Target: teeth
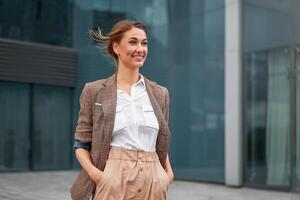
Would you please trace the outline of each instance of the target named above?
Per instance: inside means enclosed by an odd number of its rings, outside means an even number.
[[[138,57],[143,58],[145,56],[137,55],[132,55],[132,57]]]

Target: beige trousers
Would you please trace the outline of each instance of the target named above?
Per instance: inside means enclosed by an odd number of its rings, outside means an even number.
[[[97,184],[95,192],[94,200],[165,200],[168,187],[168,178],[166,173],[160,163],[156,152],[150,152],[127,150],[115,148],[111,148],[108,159],[106,163],[106,166],[98,183]]]

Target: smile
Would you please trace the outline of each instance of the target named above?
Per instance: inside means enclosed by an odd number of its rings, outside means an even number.
[[[132,58],[140,58],[141,59],[145,57],[144,55],[131,55]]]

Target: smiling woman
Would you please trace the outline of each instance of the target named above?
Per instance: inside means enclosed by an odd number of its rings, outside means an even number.
[[[114,42],[113,47],[114,51],[118,56],[118,61],[119,61],[118,65],[129,65],[126,67],[138,67],[142,66],[147,56],[148,51],[147,44],[147,38],[146,33],[142,30],[138,28],[132,28],[132,29],[126,32],[123,37],[125,37],[119,42],[121,43]]]
[[[134,21],[132,22],[123,20],[123,21],[118,22],[113,28],[111,32],[106,36],[103,35],[99,27],[96,31],[91,30],[90,33],[91,37],[96,41],[100,42],[101,43],[105,43],[106,45],[107,52],[111,55],[116,63],[116,67],[118,67],[119,56],[120,52],[119,46],[127,47],[130,46],[132,50],[135,50],[134,46],[135,47],[142,44],[142,48],[143,46],[145,51],[144,57],[144,61],[145,61],[148,51],[147,44],[147,30],[144,24],[140,22],[136,22]],[[126,57],[130,56],[134,57],[134,54],[130,54],[128,51],[129,54],[126,55]],[[143,64],[142,62],[140,66],[144,65]]]
[[[71,189],[72,199],[77,200],[87,200],[92,196],[93,200],[105,199],[119,200],[128,199],[165,200],[169,184],[173,181],[174,176],[168,156],[168,150],[170,139],[170,132],[168,127],[169,109],[169,97],[168,90],[143,76],[138,69],[143,66],[148,54],[147,30],[144,23],[124,20],[116,23],[111,32],[105,37],[100,30],[90,32],[93,39],[105,45],[108,53],[112,56],[116,65],[116,73],[108,78],[95,81],[86,84],[80,98],[80,109],[78,123],[76,129],[74,147],[76,156],[83,169]]]

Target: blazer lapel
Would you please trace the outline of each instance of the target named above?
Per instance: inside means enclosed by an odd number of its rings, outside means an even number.
[[[116,73],[110,77],[103,83],[104,87],[98,92],[100,92],[100,96],[102,103],[104,119],[104,127],[105,141],[103,141],[107,144],[111,144],[112,133],[114,125],[116,109],[117,99],[117,88],[116,77]]]
[[[164,117],[162,113],[161,108],[155,96],[156,93],[158,96],[155,85],[156,83],[147,79],[144,76],[147,91],[149,98],[153,108],[155,114],[159,123],[159,126],[162,127],[165,125],[164,122]],[[161,131],[161,128],[160,129]]]

